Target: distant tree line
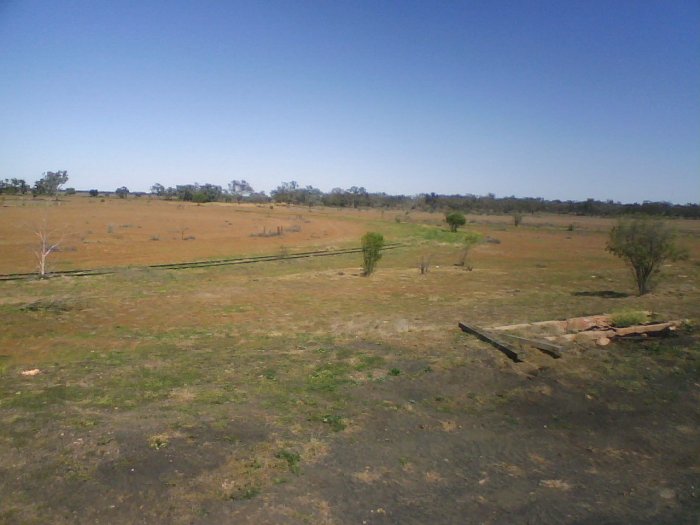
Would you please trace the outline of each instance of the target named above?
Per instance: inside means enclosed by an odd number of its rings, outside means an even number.
[[[608,216],[643,215],[700,219],[700,203],[677,204],[663,201],[645,201],[641,203],[623,203],[611,200],[602,201],[590,198],[584,201],[564,200],[550,200],[528,197],[497,197],[493,194],[482,196],[467,194],[444,195],[433,193],[410,196],[368,192],[364,187],[334,188],[328,193],[312,186],[302,186],[297,181],[283,182],[267,195],[264,191],[256,192],[247,180],[232,180],[225,189],[219,185],[207,183],[197,183],[167,187],[157,182],[150,189],[151,194],[167,200],[176,200],[203,203],[220,201],[224,202],[279,203],[312,206],[327,206],[349,208],[375,208],[431,211],[448,213],[453,212],[484,214],[505,214],[516,215],[542,213],[550,213],[589,216]],[[31,191],[32,195],[56,195],[68,179],[67,171],[48,171],[31,187],[25,180],[16,178],[0,180],[0,194],[25,194]],[[130,193],[126,187],[120,187],[115,192],[120,198],[126,198]],[[89,194],[97,196],[98,190],[91,190]],[[67,188],[65,193],[74,193],[73,188]],[[132,194],[139,197],[140,191]]]
[[[0,194],[24,194],[28,193],[31,188],[24,179],[11,178],[13,179],[5,179],[0,182]]]
[[[645,201],[641,203],[624,204],[610,200],[603,201],[592,199],[582,201],[566,200],[548,200],[540,198],[497,197],[493,194],[479,196],[470,194],[460,195],[421,194],[416,196],[394,195],[383,193],[370,193],[363,187],[354,186],[348,189],[335,188],[327,193],[311,186],[303,187],[294,181],[284,182],[271,192],[271,201],[300,205],[320,205],[353,208],[363,207],[380,208],[400,208],[425,211],[448,212],[455,211],[464,213],[487,214],[522,214],[549,213],[596,216],[649,215],[673,217],[700,218],[700,205],[693,203],[681,205],[663,201],[659,202]]]
[[[549,213],[592,216],[648,215],[692,218],[696,219],[700,218],[700,205],[696,203],[678,204],[662,201],[645,201],[641,203],[623,203],[611,200],[602,201],[590,198],[584,201],[563,200],[548,200],[541,198],[519,198],[514,196],[497,198],[492,193],[486,196],[464,195],[439,195],[433,193],[416,196],[416,207],[425,210],[452,210],[467,213],[496,214],[531,214],[544,212]]]
[[[55,172],[48,171],[44,173],[40,179],[36,181],[33,187],[29,186],[24,179],[11,178],[0,181],[0,194],[27,194],[30,190],[33,196],[42,195],[48,195],[53,196],[57,194],[61,185],[65,184],[69,178],[66,170],[60,170]]]
[[[245,200],[247,202],[267,202],[271,199],[263,192],[258,193],[253,190],[252,186],[244,180],[233,180],[225,190],[222,186],[208,183],[202,184],[197,183],[184,185],[178,185],[174,187],[166,187],[159,183],[154,184],[150,189],[152,194],[167,200],[179,200],[200,203],[215,202],[219,201],[228,202],[241,202]]]
[[[434,193],[411,196],[369,192],[363,187],[335,188],[328,193],[312,186],[302,186],[297,181],[283,182],[270,192],[269,196],[264,192],[255,192],[249,182],[233,180],[225,190],[221,186],[210,184],[179,185],[167,188],[160,184],[153,185],[150,193],[166,199],[199,202],[226,201],[263,203],[271,202],[295,205],[340,207],[347,208],[401,208],[407,210],[485,214],[509,214],[514,215],[544,213],[551,213],[590,216],[646,215],[700,219],[700,204],[690,203],[681,205],[663,201],[645,201],[641,203],[624,203],[608,200],[588,199],[584,201],[563,200],[548,200],[541,198],[497,197],[493,194],[482,196],[467,194],[443,195]]]

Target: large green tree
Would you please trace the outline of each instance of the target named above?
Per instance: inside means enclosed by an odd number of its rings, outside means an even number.
[[[39,195],[43,194],[48,195],[56,195],[61,185],[65,184],[69,178],[66,170],[53,172],[48,171],[43,174],[42,178],[36,181],[32,192],[35,195]]]

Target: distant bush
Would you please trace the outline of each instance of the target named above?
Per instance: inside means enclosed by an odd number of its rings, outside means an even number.
[[[198,193],[194,193],[191,200],[196,203],[200,204],[210,202],[210,200],[206,193],[200,192],[196,192]]]
[[[522,223],[523,217],[522,213],[516,212],[512,214],[513,223],[515,227],[517,227]]]
[[[462,213],[458,212],[453,212],[446,214],[445,219],[451,230],[449,231],[456,232],[459,226],[463,226],[466,222],[466,218]]]
[[[93,189],[89,190],[89,195],[92,197],[96,197],[99,195],[99,191],[96,189]]]
[[[363,276],[369,276],[374,272],[377,262],[381,259],[382,255],[381,251],[384,245],[384,240],[383,235],[373,232],[367,232],[361,239],[363,258]]]
[[[76,193],[76,189],[72,187],[69,187],[64,190],[66,195],[75,195]]]

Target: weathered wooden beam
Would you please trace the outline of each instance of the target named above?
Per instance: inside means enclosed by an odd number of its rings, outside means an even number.
[[[615,336],[624,336],[644,334],[660,334],[667,331],[675,330],[682,325],[683,321],[679,320],[649,325],[640,325],[623,328],[615,328]]]
[[[527,338],[506,333],[501,334],[511,340],[532,346],[546,353],[554,358],[560,358],[562,354],[562,347],[548,342]]]
[[[549,328],[563,332],[566,330],[566,325],[567,321],[563,320],[554,320],[552,321],[545,321],[529,323],[525,323],[509,325],[490,327],[489,330],[498,331],[506,331],[527,329],[534,328]]]
[[[522,362],[516,349],[506,343],[497,340],[477,327],[467,325],[461,322],[458,325],[462,331],[473,335],[481,340],[490,344],[495,347],[503,353],[509,358],[515,362]]]

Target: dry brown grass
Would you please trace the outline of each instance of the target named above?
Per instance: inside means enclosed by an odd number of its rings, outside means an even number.
[[[356,241],[363,232],[361,224],[337,218],[337,214],[321,209],[295,208],[213,203],[201,205],[142,198],[125,200],[112,198],[104,199],[75,196],[57,200],[7,199],[0,209],[0,236],[3,252],[0,258],[0,273],[29,272],[37,266],[33,254],[35,247],[34,230],[45,219],[51,229],[67,235],[58,252],[49,256],[52,269],[78,269],[191,261],[251,254],[276,254],[283,245],[295,248],[339,246]],[[278,227],[284,230],[283,236],[258,236],[264,232],[277,232]]]

